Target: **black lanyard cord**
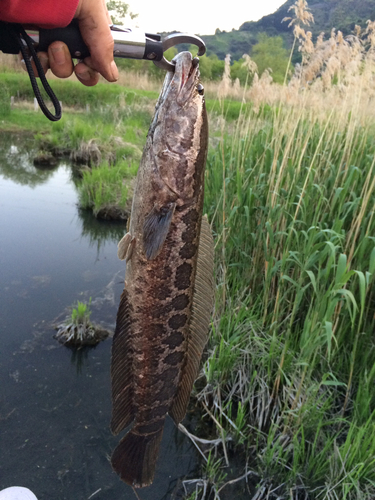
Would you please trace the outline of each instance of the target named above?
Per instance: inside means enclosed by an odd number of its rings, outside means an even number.
[[[27,34],[21,25],[13,25],[13,33],[16,38],[22,54],[30,80],[35,96],[42,111],[47,118],[52,121],[56,121],[60,120],[62,113],[60,103],[49,84],[45,76],[43,69],[33,45],[32,40]],[[55,110],[55,115],[50,112],[46,105],[39,89],[31,63],[31,57],[32,57],[36,67],[44,89],[50,98]],[[32,56],[30,57],[22,40],[24,40]]]

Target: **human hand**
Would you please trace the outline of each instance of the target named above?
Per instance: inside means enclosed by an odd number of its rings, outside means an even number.
[[[100,74],[109,81],[114,83],[118,78],[118,71],[113,58],[113,50],[114,42],[109,27],[111,21],[106,7],[105,0],[79,0],[78,6],[74,17],[78,19],[79,26],[82,37],[89,49],[91,56],[78,63],[74,66],[68,47],[63,42],[57,41],[52,43],[48,48],[48,52],[39,52],[38,56],[45,73],[50,69],[58,78],[68,78],[74,71],[78,79],[86,86],[92,86],[98,83]],[[33,71],[37,72],[35,66]]]

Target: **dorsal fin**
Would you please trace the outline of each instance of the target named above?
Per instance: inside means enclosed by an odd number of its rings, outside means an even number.
[[[209,327],[214,301],[214,282],[213,278],[214,264],[214,244],[209,224],[206,215],[202,219],[199,247],[198,250],[198,258],[191,317],[187,349],[181,376],[177,392],[169,413],[175,422],[177,424],[182,421],[185,415],[193,385],[198,373],[201,358],[203,350],[208,338]]]
[[[112,383],[112,413],[111,430],[113,434],[117,434],[131,423],[134,418],[133,395],[133,374],[132,359],[133,361],[130,309],[126,289],[123,290],[117,315],[116,327],[112,345],[111,375]]]

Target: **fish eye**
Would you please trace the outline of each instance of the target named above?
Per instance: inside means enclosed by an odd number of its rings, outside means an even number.
[[[204,95],[204,87],[203,85],[199,83],[197,86],[197,90],[199,94],[200,95]]]

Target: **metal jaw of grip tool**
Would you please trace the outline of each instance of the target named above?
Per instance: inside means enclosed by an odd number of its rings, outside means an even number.
[[[162,40],[161,35],[157,34],[144,33],[138,30],[125,29],[117,26],[111,26],[111,30],[114,40],[114,57],[120,57],[152,60],[156,66],[167,71],[174,71],[174,64],[167,60],[163,53],[170,48],[179,44],[189,44],[198,46],[198,56],[203,55],[206,51],[206,46],[202,39],[198,36],[184,33],[175,33],[168,35]]]
[[[198,51],[197,55],[200,56],[204,55],[206,51],[206,47],[205,44],[201,38],[197,36],[183,33],[174,33],[165,37],[162,41],[163,49],[163,53],[170,48],[179,44],[186,44],[186,43],[195,45],[198,47]],[[154,61],[154,64],[160,68],[169,71],[174,71],[174,64],[170,62],[164,57],[159,61]]]

